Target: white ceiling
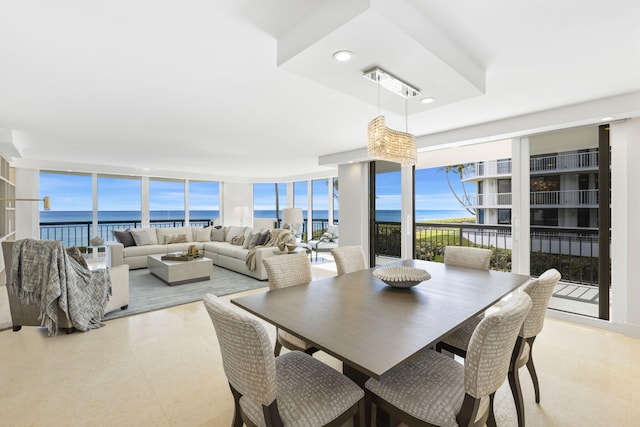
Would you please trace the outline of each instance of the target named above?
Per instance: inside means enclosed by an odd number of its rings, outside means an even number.
[[[182,176],[243,181],[328,174],[333,165],[319,166],[319,157],[366,148],[366,125],[379,111],[377,87],[361,77],[363,69],[376,65],[420,88],[426,96],[436,96],[436,103],[425,105],[411,99],[408,120],[409,131],[417,135],[434,134],[640,90],[640,3],[636,0],[585,1],[435,0],[117,0],[106,2],[75,0],[0,0],[0,129],[12,130],[12,147],[0,140],[0,147],[18,166],[166,176]],[[404,100],[383,90],[379,100],[390,127],[405,130]],[[330,54],[341,48],[353,50],[355,58],[347,63],[335,63]],[[616,111],[616,115],[639,113],[635,111]]]

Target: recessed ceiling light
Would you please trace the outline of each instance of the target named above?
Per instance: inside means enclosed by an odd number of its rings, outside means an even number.
[[[434,102],[435,100],[435,98],[431,97],[422,98],[420,102],[424,104],[428,104]]]
[[[609,121],[615,118],[611,116],[607,116],[609,117],[604,117],[599,120],[604,121]]]
[[[352,58],[353,54],[351,51],[347,50],[338,50],[340,51],[336,51],[333,55],[333,57],[336,61],[343,62],[349,61]]]

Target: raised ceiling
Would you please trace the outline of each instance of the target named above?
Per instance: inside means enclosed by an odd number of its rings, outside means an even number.
[[[250,181],[286,177],[321,176],[332,172],[334,165],[319,165],[319,158],[366,148],[366,125],[381,109],[390,127],[404,129],[404,100],[382,90],[379,105],[376,85],[360,77],[366,68],[380,66],[437,99],[427,106],[413,99],[409,106],[408,130],[423,138],[479,124],[529,115],[562,107],[640,91],[640,2],[633,0],[611,0],[604,9],[596,2],[543,0],[535,2],[452,0],[448,1],[388,0],[324,0],[116,1],[111,2],[0,0],[0,130],[0,150],[18,166],[28,167]],[[330,58],[337,48],[354,51],[353,60],[342,64]],[[613,108],[620,118],[640,112]]]

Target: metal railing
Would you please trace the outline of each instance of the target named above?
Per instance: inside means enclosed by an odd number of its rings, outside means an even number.
[[[538,276],[551,267],[558,269],[562,274],[564,282],[586,285],[598,285],[598,229],[589,228],[531,227],[530,232],[531,245],[530,256],[530,271],[532,276]],[[442,261],[445,247],[449,245],[482,247],[492,249],[494,253],[491,262],[491,269],[511,271],[512,240],[511,225],[497,225],[437,223],[416,223],[415,246],[416,258],[433,261]],[[401,226],[399,222],[377,222],[375,232],[375,241],[376,255],[400,258]]]
[[[585,190],[575,190],[553,191],[538,191],[530,193],[530,204],[533,206],[545,205],[554,206],[581,206],[590,205],[594,207],[598,207],[598,189],[589,189]]]
[[[64,222],[40,222],[40,240],[61,240],[66,247],[75,246],[89,246],[89,240],[97,235],[106,241],[113,241],[113,230],[121,230],[129,228],[141,228],[142,224],[141,220],[123,220],[119,221],[98,221],[98,226],[96,231],[93,230],[93,223],[88,221]],[[303,240],[318,239],[328,228],[329,223],[328,219],[313,219],[311,227],[311,236],[307,237],[308,227],[306,219],[303,225]],[[186,222],[182,219],[175,220],[151,220],[149,226],[157,228],[180,227],[184,226]],[[212,220],[206,219],[189,220],[190,225],[204,227],[212,225]]]
[[[95,236],[99,236],[106,241],[112,241],[112,231],[130,228],[141,228],[143,223],[139,220],[126,220],[122,221],[98,221],[98,229],[94,231],[92,222],[83,221],[69,222],[40,222],[40,240],[61,240],[65,246],[89,246],[89,240]],[[158,228],[179,227],[184,226],[185,220],[150,220],[150,226]],[[196,219],[198,220],[191,220],[190,224],[194,226],[207,226],[211,225],[211,220]]]
[[[592,170],[597,169],[599,165],[599,155],[598,151],[587,151],[585,152],[578,152],[557,154],[539,157],[534,157],[530,158],[530,172],[535,173],[546,173],[571,171]],[[495,177],[503,175],[511,175],[512,171],[512,164],[511,160],[494,160],[482,162],[472,164],[464,168],[462,172],[463,180],[467,180],[482,177]]]

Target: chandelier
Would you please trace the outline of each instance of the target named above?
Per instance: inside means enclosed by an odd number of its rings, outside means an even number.
[[[420,91],[388,73],[378,68],[375,68],[364,73],[364,77],[378,84],[378,107],[380,111],[380,96],[379,91],[381,86],[405,99],[405,132],[397,131],[386,127],[384,117],[380,114],[369,123],[368,128],[368,152],[369,156],[377,160],[381,160],[399,163],[405,165],[415,165],[417,158],[416,139],[414,135],[408,133],[406,129],[408,126],[407,120],[408,114],[408,99],[420,95]]]

